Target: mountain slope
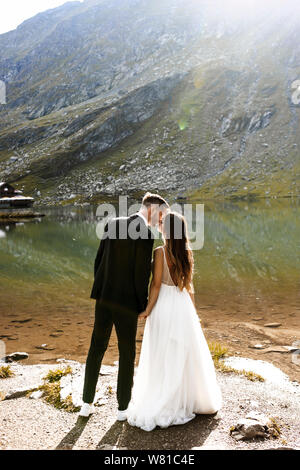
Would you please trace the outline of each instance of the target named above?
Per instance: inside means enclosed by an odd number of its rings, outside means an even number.
[[[147,2],[143,0],[113,0],[105,1],[68,2],[63,6],[40,14],[25,22],[13,31],[0,36],[0,78],[7,84],[7,104],[0,107],[0,164],[1,180],[5,179],[34,194],[41,190],[40,202],[99,200],[104,196],[122,193],[138,194],[146,189],[201,198],[286,196],[299,196],[299,110],[300,106],[294,98],[293,82],[300,78],[300,47],[297,40],[300,30],[300,14],[293,1],[273,3],[273,9],[254,0],[255,9],[249,9],[248,14],[236,8],[236,0],[221,1],[169,0]]]

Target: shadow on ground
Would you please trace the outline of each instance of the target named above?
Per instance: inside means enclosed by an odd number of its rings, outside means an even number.
[[[79,416],[75,424],[71,430],[69,432],[61,441],[58,445],[57,444],[56,450],[71,450],[74,446],[84,430],[84,429],[88,422],[89,418],[81,417]]]
[[[166,429],[157,428],[150,432],[143,431],[139,428],[130,426],[127,422],[122,422],[116,421],[101,439],[96,448],[98,450],[120,449],[137,450],[152,450],[156,449],[179,450],[187,450],[196,447],[201,447],[205,442],[212,431],[218,426],[219,420],[216,415],[198,415],[191,421],[184,425],[172,426]]]

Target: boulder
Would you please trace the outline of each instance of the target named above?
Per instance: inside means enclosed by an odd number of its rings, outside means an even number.
[[[6,356],[5,355],[4,361],[9,363],[26,359],[28,359],[29,356],[28,353],[24,352],[15,352],[10,354]]]
[[[267,438],[270,436],[269,431],[270,426],[271,428],[271,423],[270,419],[266,416],[262,414],[252,411],[246,417],[241,419],[231,428],[230,432],[231,436],[238,440],[244,440],[256,438]]]

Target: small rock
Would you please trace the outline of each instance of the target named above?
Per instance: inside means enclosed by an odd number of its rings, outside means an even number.
[[[11,334],[7,335],[3,334],[4,335],[0,335],[0,339],[12,340],[16,340],[18,339],[16,335],[9,335]]]
[[[11,323],[26,323],[32,321],[32,318],[26,318],[24,319],[12,320]]]
[[[109,401],[107,397],[101,397],[103,398],[99,398],[95,403],[95,406],[99,407],[104,405],[108,403],[108,401]]]
[[[246,416],[246,419],[251,419],[259,422],[264,426],[268,426],[269,422],[269,418],[265,415],[256,411],[257,410],[250,410]]]
[[[294,352],[299,350],[300,348],[300,347],[294,346],[282,346],[285,348],[290,352]]]
[[[48,344],[43,344],[39,346],[35,346],[36,349],[38,349],[50,351],[54,350],[56,348],[46,345]]]
[[[81,369],[76,370],[76,367],[72,366],[72,373],[62,377],[60,383],[61,388],[60,392],[60,396],[61,400],[65,400],[68,397],[70,397],[74,406],[79,408],[82,404],[82,393],[84,376],[83,375]],[[96,391],[95,400],[97,395]]]
[[[283,324],[279,323],[268,323],[263,325],[265,326],[263,327],[269,327],[274,328],[279,327]]]
[[[236,440],[243,440],[250,439],[258,437],[263,437],[263,438],[267,437],[267,429],[260,423],[255,420],[249,419],[241,419],[230,433]]]
[[[287,353],[291,352],[286,348],[281,346],[271,346],[264,350],[263,353],[275,352],[282,353]]]
[[[30,398],[34,399],[38,399],[42,397],[43,393],[41,390],[39,390],[32,392],[32,394],[30,396]]]
[[[5,362],[12,362],[21,360],[26,359],[29,357],[28,353],[24,352],[15,352],[6,356],[4,359]]]

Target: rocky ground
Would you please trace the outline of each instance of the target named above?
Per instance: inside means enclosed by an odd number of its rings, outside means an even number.
[[[88,419],[79,417],[77,412],[69,412],[47,403],[40,393],[33,395],[38,398],[29,398],[28,391],[41,385],[42,379],[49,370],[70,366],[73,373],[61,378],[61,394],[65,397],[71,393],[74,404],[79,404],[84,366],[78,362],[61,360],[59,364],[26,365],[12,364],[13,377],[0,380],[1,399],[0,408],[0,449],[147,449],[263,449],[300,448],[299,420],[300,416],[300,386],[287,380],[280,381],[272,380],[273,374],[267,374],[265,382],[253,382],[235,374],[225,374],[217,371],[218,379],[223,394],[223,408],[215,415],[208,416],[200,415],[184,426],[174,426],[167,429],[158,428],[149,433],[131,426],[126,422],[119,422],[115,419],[117,407],[115,394],[117,366],[102,366],[96,397],[97,404],[95,413]],[[246,434],[254,430],[256,434],[266,429],[264,421],[269,423],[269,430],[265,436],[245,439]],[[274,437],[274,430],[279,433],[278,438]],[[243,421],[247,416],[252,419]]]

